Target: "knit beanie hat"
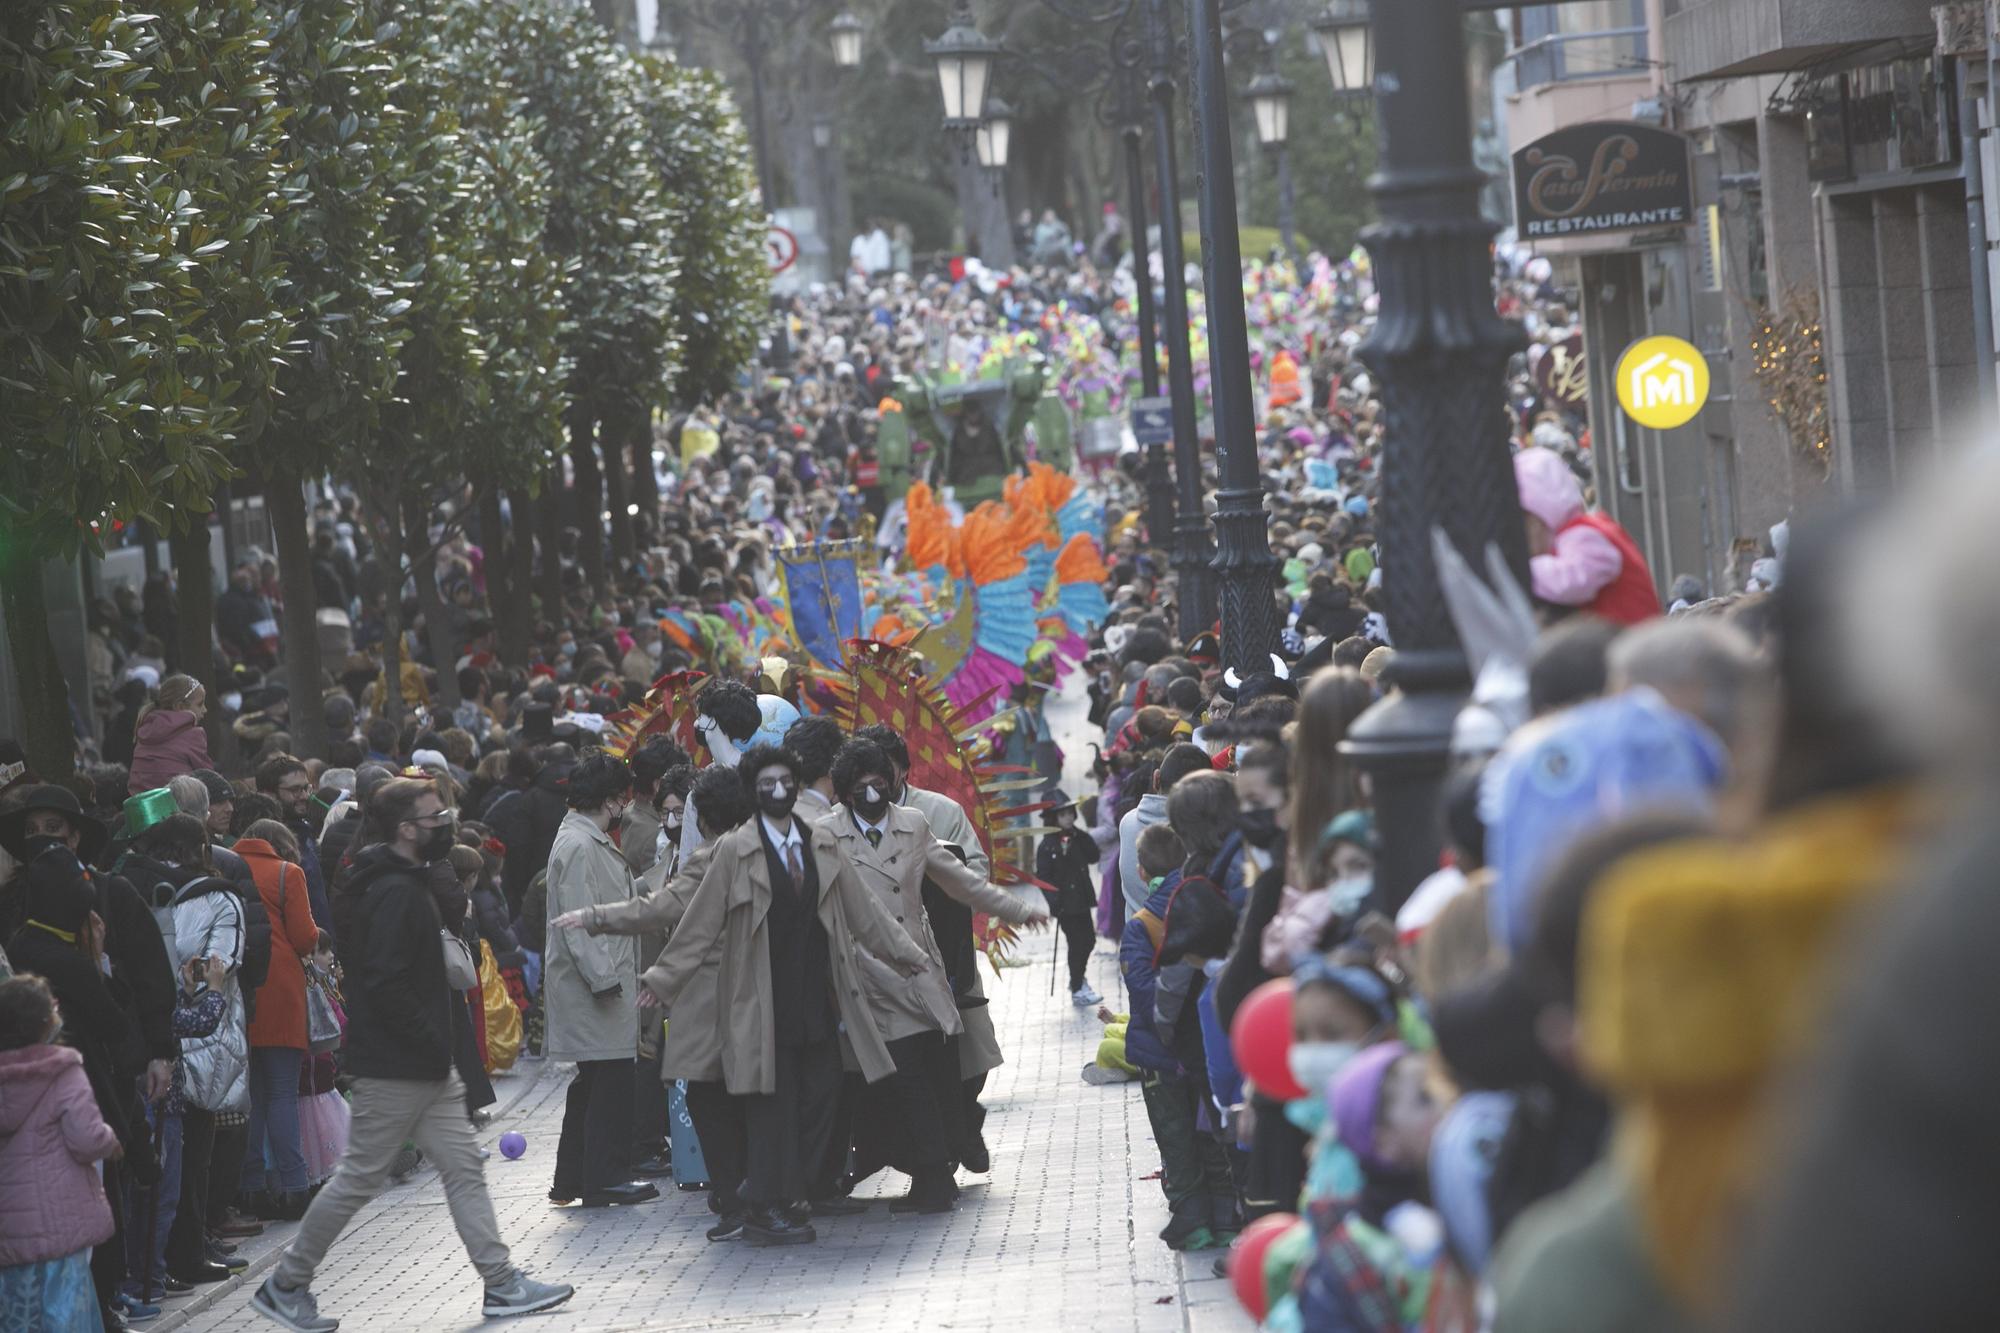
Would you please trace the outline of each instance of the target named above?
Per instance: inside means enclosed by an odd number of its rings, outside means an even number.
[[[1367,1047],[1347,1063],[1333,1080],[1329,1093],[1329,1108],[1340,1139],[1367,1171],[1384,1171],[1390,1165],[1380,1157],[1377,1147],[1376,1127],[1383,1086],[1390,1067],[1409,1050],[1400,1040]]]

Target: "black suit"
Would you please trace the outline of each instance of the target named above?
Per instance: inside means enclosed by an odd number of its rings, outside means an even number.
[[[762,835],[772,890],[767,925],[773,991],[772,1008],[776,1040],[775,1091],[742,1097],[747,1147],[743,1200],[754,1208],[781,1206],[805,1200],[831,1138],[841,1074],[841,1057],[831,995],[831,965],[828,939],[818,915],[820,884],[808,830],[794,821],[801,840],[802,883],[795,882],[767,832]]]

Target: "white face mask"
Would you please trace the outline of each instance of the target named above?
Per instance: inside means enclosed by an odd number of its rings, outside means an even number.
[[[1359,1042],[1295,1042],[1288,1049],[1287,1063],[1294,1080],[1310,1095],[1324,1095],[1330,1082],[1362,1049]]]
[[[1351,916],[1372,891],[1372,874],[1336,878],[1328,887],[1335,914],[1344,917]]]

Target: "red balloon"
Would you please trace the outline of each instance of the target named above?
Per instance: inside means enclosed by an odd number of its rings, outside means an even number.
[[[1292,981],[1286,976],[1265,982],[1250,993],[1238,1010],[1231,1025],[1231,1044],[1239,1070],[1256,1084],[1257,1090],[1280,1101],[1306,1096],[1306,1090],[1299,1086],[1289,1070],[1288,1054],[1292,1039]]]
[[[1267,1313],[1264,1277],[1264,1261],[1266,1253],[1273,1242],[1299,1220],[1295,1214],[1277,1213],[1257,1218],[1242,1231],[1232,1245],[1227,1264],[1230,1281],[1239,1301],[1255,1320],[1261,1323]]]

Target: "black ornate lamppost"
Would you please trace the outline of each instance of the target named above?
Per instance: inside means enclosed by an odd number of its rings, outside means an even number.
[[[1085,27],[1111,26],[1108,63],[1094,48],[1083,44],[1047,58],[1061,67],[1060,79],[1041,68],[1042,60],[1020,57],[1025,66],[1072,96],[1093,87],[1107,72],[1113,76],[1114,110],[1124,142],[1139,287],[1141,384],[1148,397],[1158,393],[1158,371],[1153,354],[1156,316],[1168,350],[1168,389],[1174,424],[1174,473],[1179,497],[1178,518],[1173,518],[1163,445],[1148,451],[1147,470],[1149,535],[1160,545],[1171,522],[1175,537],[1174,567],[1179,571],[1179,614],[1181,634],[1190,638],[1215,620],[1211,543],[1205,511],[1188,328],[1184,254],[1178,212],[1179,188],[1173,124],[1174,81],[1177,51],[1167,0],[1041,0],[1050,10]],[[963,74],[957,62],[984,57],[989,63],[978,74],[982,96],[993,58],[1019,55],[979,35],[968,3],[959,0],[947,32],[924,47],[938,64],[947,129],[972,130],[978,122],[964,120]],[[1137,93],[1142,77],[1152,111],[1157,173],[1165,212],[1160,225],[1165,309],[1154,310],[1146,253],[1147,220],[1141,151],[1143,104]],[[1127,33],[1135,21],[1143,24],[1143,35]]]
[[[1485,549],[1495,544],[1522,587],[1527,587],[1527,552],[1502,411],[1504,366],[1523,341],[1519,328],[1496,315],[1488,248],[1495,228],[1478,210],[1484,176],[1472,162],[1462,31],[1465,0],[1377,0],[1371,16],[1365,0],[1337,0],[1317,26],[1335,79],[1371,71],[1381,146],[1380,168],[1369,184],[1381,220],[1361,235],[1374,266],[1379,308],[1375,329],[1356,351],[1377,375],[1387,425],[1377,522],[1388,617],[1398,647],[1388,694],[1359,718],[1342,747],[1371,778],[1380,843],[1375,882],[1394,906],[1437,864],[1437,795],[1447,764],[1452,723],[1471,686],[1468,664],[1446,607],[1435,566],[1431,532],[1441,530],[1474,569],[1485,569]]]
[[[1250,373],[1247,321],[1243,298],[1220,0],[1190,0],[1198,176],[1213,405],[1220,478],[1215,526],[1219,548],[1212,561],[1220,586],[1222,652],[1226,663],[1240,672],[1267,670],[1282,627],[1275,598],[1278,563],[1270,551],[1263,489],[1258,467],[1254,396]]]

